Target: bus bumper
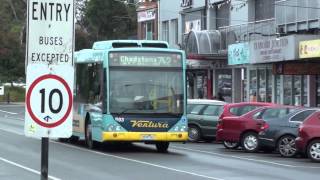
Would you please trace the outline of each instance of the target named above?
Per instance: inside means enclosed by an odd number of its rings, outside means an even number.
[[[134,141],[139,142],[139,141],[143,142],[148,141],[159,141],[178,142],[182,142],[187,141],[188,137],[188,133],[186,132],[103,132],[102,135],[102,140],[105,141]]]

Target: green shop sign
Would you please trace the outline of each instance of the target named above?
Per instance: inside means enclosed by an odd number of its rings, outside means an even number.
[[[245,64],[249,63],[249,47],[248,43],[239,43],[237,44],[233,44],[228,46],[228,65],[234,65]]]

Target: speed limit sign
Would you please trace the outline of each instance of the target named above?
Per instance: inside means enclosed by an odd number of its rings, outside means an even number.
[[[51,66],[49,70],[47,66],[39,64],[39,65],[28,66],[27,73],[28,78],[27,81],[26,104],[26,110],[25,133],[27,136],[60,138],[63,137],[70,137],[72,133],[72,105],[73,99],[72,95],[73,83],[73,76],[69,75],[74,71],[72,66]]]

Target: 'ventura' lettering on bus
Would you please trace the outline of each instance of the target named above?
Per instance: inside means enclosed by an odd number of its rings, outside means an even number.
[[[132,127],[141,128],[167,128],[169,127],[168,123],[158,122],[149,121],[145,120],[131,120],[130,122],[132,123]]]

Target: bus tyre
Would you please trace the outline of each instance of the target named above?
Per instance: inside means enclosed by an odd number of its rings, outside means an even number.
[[[95,142],[92,138],[92,125],[90,120],[91,119],[87,120],[87,122],[85,126],[85,141],[88,148],[91,149],[97,148],[97,142]]]
[[[58,141],[63,143],[68,141],[68,138],[58,138]]]
[[[75,143],[78,142],[79,138],[80,137],[74,136],[72,135],[69,139],[69,140],[71,143]]]
[[[163,153],[167,152],[168,151],[169,143],[170,142],[157,142],[156,145],[157,151]]]

